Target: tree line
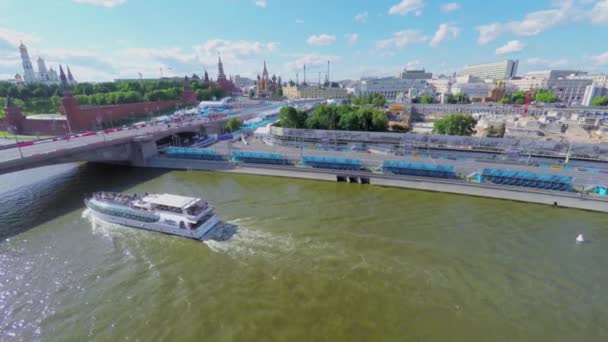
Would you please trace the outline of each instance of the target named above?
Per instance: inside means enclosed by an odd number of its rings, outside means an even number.
[[[433,133],[449,135],[468,136],[472,135],[475,131],[474,129],[477,123],[477,122],[471,115],[455,114],[450,114],[441,119],[434,121]]]
[[[176,100],[182,97],[184,83],[180,80],[139,80],[137,81],[128,81],[93,83],[84,82],[76,84],[71,87],[72,93],[82,105],[101,105],[120,104],[150,101],[161,101]],[[49,85],[41,83],[22,85],[17,85],[7,82],[0,82],[0,100],[4,105],[5,97],[10,96],[14,101],[15,105],[19,106],[25,114],[58,113],[63,93],[61,86],[54,84]],[[199,101],[223,97],[225,92],[214,83],[201,81],[192,81],[191,85]],[[4,115],[1,108],[0,115]]]
[[[560,101],[559,97],[552,92],[548,90],[543,89],[539,89],[531,94],[531,101],[535,101],[541,103],[554,103]],[[503,104],[516,104],[521,105],[525,103],[525,100],[529,92],[520,90],[509,94],[505,97],[501,98],[499,102]]]
[[[367,131],[388,131],[388,120],[384,112],[378,109],[367,107],[358,107],[346,105],[319,105],[310,116],[300,110],[290,107],[283,107],[279,113],[279,126],[287,128],[300,128],[330,130]]]

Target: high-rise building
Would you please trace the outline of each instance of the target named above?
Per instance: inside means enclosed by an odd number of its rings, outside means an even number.
[[[428,72],[427,73],[424,69],[420,70],[409,70],[405,69],[404,71],[399,74],[399,78],[404,79],[421,79],[428,80],[432,79],[432,73]]]
[[[464,67],[461,73],[463,75],[470,75],[479,78],[479,79],[500,80],[510,79],[516,76],[519,62],[518,60],[504,60],[504,61],[489,63],[482,64],[470,65]]]
[[[24,82],[27,84],[33,83],[37,81],[34,71],[28,52],[26,47],[22,42],[19,47],[22,64],[23,70],[24,71],[23,76]]]

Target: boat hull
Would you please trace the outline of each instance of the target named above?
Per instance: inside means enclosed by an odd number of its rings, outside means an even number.
[[[188,229],[184,229],[159,222],[143,222],[122,217],[110,215],[100,212],[86,203],[89,210],[95,217],[107,222],[120,225],[143,230],[151,231],[173,235],[197,240],[201,240],[205,234],[215,227],[219,222],[219,218],[215,215],[213,216],[203,224],[195,230]]]

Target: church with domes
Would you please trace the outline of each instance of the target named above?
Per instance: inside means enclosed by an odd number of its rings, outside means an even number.
[[[46,64],[43,58],[39,57],[37,61],[37,71],[35,71],[29,56],[29,54],[26,46],[21,42],[19,46],[19,50],[23,69],[23,74],[19,74],[17,73],[12,81],[19,84],[30,84],[34,83],[55,84],[60,84],[61,82],[60,78],[56,70],[51,67],[47,70]],[[69,84],[77,84],[68,65],[67,67],[67,80]]]

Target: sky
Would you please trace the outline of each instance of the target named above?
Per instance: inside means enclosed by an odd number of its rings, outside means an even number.
[[[226,74],[256,77],[266,60],[269,72],[288,80],[303,79],[303,64],[307,65],[307,79],[314,81],[325,77],[327,61],[331,61],[330,79],[336,80],[395,75],[404,68],[425,69],[434,73],[452,74],[465,65],[509,59],[520,59],[519,75],[534,70],[559,69],[580,69],[592,72],[608,72],[608,0],[520,0],[498,1],[462,0],[374,0],[366,1],[344,0],[179,0],[165,1],[143,0],[0,0],[0,79],[9,79],[22,70],[17,47],[21,40],[27,46],[34,67],[39,56],[56,69],[60,63],[69,65],[77,81],[108,81],[117,78],[153,78],[165,76],[201,75],[206,69],[213,78],[217,72],[217,59],[220,52]]]

